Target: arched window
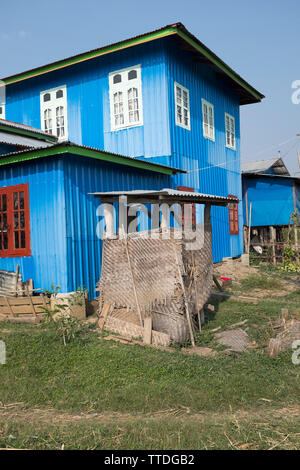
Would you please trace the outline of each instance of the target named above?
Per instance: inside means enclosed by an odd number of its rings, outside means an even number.
[[[109,73],[109,98],[110,104],[111,130],[115,131],[131,127],[139,126],[143,124],[142,99],[141,66],[137,65]]]
[[[122,79],[121,75],[120,74],[116,74],[113,78],[113,82],[114,84],[121,83]]]
[[[50,93],[46,93],[43,98],[43,101],[46,102],[50,101],[51,100],[51,96]]]
[[[66,140],[68,137],[67,100],[67,88],[65,84],[52,89],[42,91],[40,95],[40,101],[41,109],[40,107],[41,119],[41,128],[47,133],[55,135],[60,139]]]
[[[137,71],[135,70],[131,70],[128,74],[128,80],[136,79],[137,77]]]

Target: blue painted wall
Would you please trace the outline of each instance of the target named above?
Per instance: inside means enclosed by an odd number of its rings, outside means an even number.
[[[213,71],[203,64],[196,62],[194,54],[186,51],[180,51],[176,46],[176,39],[169,38],[165,41],[168,81],[169,117],[170,124],[172,153],[170,157],[165,157],[152,160],[188,170],[188,175],[176,175],[175,180],[177,185],[189,186],[200,192],[224,196],[235,195],[242,201],[242,195],[240,171],[240,135],[239,98]],[[213,254],[215,263],[225,257],[230,256],[235,257],[243,252],[243,241],[242,232],[243,222],[242,203],[239,203],[239,221],[240,231],[239,235],[229,235],[229,223],[228,208],[212,207],[213,245]],[[190,131],[175,125],[174,80],[189,89],[190,101],[191,127]],[[214,105],[215,131],[215,142],[203,137],[202,111],[202,97]],[[225,146],[225,111],[235,118],[236,136],[236,150],[231,150]]]
[[[136,188],[145,189],[160,189],[171,186],[170,176],[157,173],[99,161],[70,155],[65,157],[42,158],[33,162],[26,162],[16,165],[0,166],[0,187],[29,183],[31,257],[22,257],[0,258],[0,269],[15,271],[18,263],[24,280],[33,279],[35,288],[50,289],[52,283],[61,288],[61,293],[75,290],[80,286],[87,287],[91,298],[95,297],[95,286],[100,277],[102,244],[96,234],[96,226],[100,219],[96,214],[99,201],[88,193],[93,192]]]
[[[171,155],[168,113],[168,103],[166,79],[166,66],[162,39],[153,42],[104,56],[18,83],[7,86],[6,97],[6,119],[41,128],[40,111],[40,92],[61,85],[67,84],[68,118],[69,140],[76,143],[94,147],[125,155],[136,156]],[[110,72],[138,64],[142,65],[142,84],[144,115],[144,126],[114,132],[110,132],[109,90],[108,77]]]
[[[243,176],[243,200],[245,219],[244,223],[247,224],[246,219],[246,203],[245,192],[247,186],[248,214],[250,209],[250,203],[252,203],[251,220],[252,227],[263,226],[288,225],[290,216],[294,212],[293,189],[293,179],[276,177],[265,177],[261,176],[251,177]],[[297,205],[299,206],[299,194],[297,201]]]
[[[34,162],[25,162],[19,165],[0,166],[0,187],[29,183],[30,224],[31,242],[31,257],[0,258],[0,269],[15,271],[17,264],[21,265],[20,270],[23,276],[23,280],[33,279],[35,288],[49,289],[52,283],[60,285],[63,292],[67,290],[66,222],[65,213],[65,194],[63,182],[63,163],[61,159],[41,159]]]
[[[115,165],[90,159],[85,159],[74,157],[64,160],[66,211],[66,226],[68,270],[68,290],[70,291],[84,285],[89,290],[91,297],[95,295],[96,282],[100,279],[102,243],[98,238],[96,232],[97,223],[102,219],[95,214],[100,200],[87,193],[101,191],[141,189],[160,189],[171,186],[170,177],[162,174],[136,169],[127,166]]]

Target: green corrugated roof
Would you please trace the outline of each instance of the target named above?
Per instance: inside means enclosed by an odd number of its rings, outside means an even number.
[[[16,164],[19,163],[40,158],[65,154],[69,154],[101,160],[117,164],[125,165],[137,168],[156,172],[158,173],[170,175],[178,173],[186,173],[185,171],[164,165],[150,162],[136,158],[110,153],[102,150],[96,149],[90,147],[80,146],[71,142],[62,142],[47,148],[32,149],[19,152],[10,153],[0,156],[0,165]]]

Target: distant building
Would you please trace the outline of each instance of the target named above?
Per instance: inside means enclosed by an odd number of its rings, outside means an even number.
[[[101,244],[96,237],[96,202],[89,193],[103,191],[142,189],[182,188],[192,191],[225,197],[230,195],[241,201],[242,195],[240,165],[240,137],[239,106],[259,102],[264,97],[196,38],[179,22],[149,33],[84,53],[3,79],[6,85],[6,103],[1,103],[1,117],[24,126],[7,122],[5,133],[3,120],[0,125],[6,135],[0,142],[0,192],[11,201],[17,196],[16,203],[11,202],[7,216],[10,220],[9,231],[1,226],[0,269],[13,270],[19,264],[24,277],[33,279],[36,288],[48,288],[53,283],[59,284],[63,292],[74,290],[80,285],[85,285],[93,297],[96,281],[100,278]],[[212,213],[214,262],[221,261],[223,257],[236,257],[243,253],[243,223],[242,202],[225,207],[212,207]],[[199,209],[196,214],[196,222],[202,221],[203,215]],[[24,228],[22,204],[26,208]],[[18,229],[13,226],[15,216]]]
[[[263,243],[269,241],[272,237],[271,233],[274,227],[274,235],[277,241],[282,241],[282,229],[287,227],[293,224],[293,215],[296,211],[300,215],[300,178],[291,176],[282,159],[278,157],[269,159],[249,162],[242,162],[243,209],[245,227],[251,226],[252,230],[251,237],[256,236],[256,242]],[[251,206],[251,221],[250,218],[250,204]]]

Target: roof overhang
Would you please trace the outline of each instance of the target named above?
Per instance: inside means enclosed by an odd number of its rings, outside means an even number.
[[[297,182],[300,182],[300,177],[290,175],[270,174],[259,173],[247,172],[243,172],[242,175],[242,177],[256,178],[269,178],[278,179],[293,180]]]
[[[208,204],[218,206],[226,206],[231,203],[236,203],[240,201],[233,197],[226,197],[208,194],[198,193],[185,191],[181,191],[168,188],[165,188],[161,190],[140,190],[124,191],[100,192],[92,193],[95,197],[100,198],[102,202],[108,202],[113,203],[118,202],[121,196],[126,196],[128,203],[155,204],[165,203],[172,204],[176,202],[187,203],[191,203]]]
[[[44,74],[95,58],[141,44],[173,35],[179,38],[203,59],[201,60],[211,65],[230,83],[235,86],[240,97],[240,104],[246,104],[259,102],[265,97],[248,83],[239,75],[186,29],[182,23],[176,23],[148,33],[147,33],[122,41],[61,60],[11,76],[4,78],[3,82],[7,85],[15,83]]]
[[[139,169],[152,171],[158,173],[169,175],[180,173],[186,173],[186,171],[163,165],[146,161],[136,158],[110,153],[102,150],[77,145],[71,142],[64,142],[53,145],[48,148],[29,149],[24,151],[11,153],[0,156],[0,166],[4,165],[15,164],[40,158],[63,155],[77,155],[83,157],[92,158],[116,164],[124,165]]]
[[[0,119],[0,131],[5,132],[11,134],[15,134],[26,137],[34,139],[38,141],[45,141],[55,143],[59,140],[55,135],[48,134],[36,128],[22,124],[6,120]]]
[[[44,148],[49,147],[53,145],[51,142],[47,142],[43,141],[17,134],[4,132],[0,130],[0,143],[12,146],[21,147],[25,149],[33,148],[37,148],[44,147]]]

